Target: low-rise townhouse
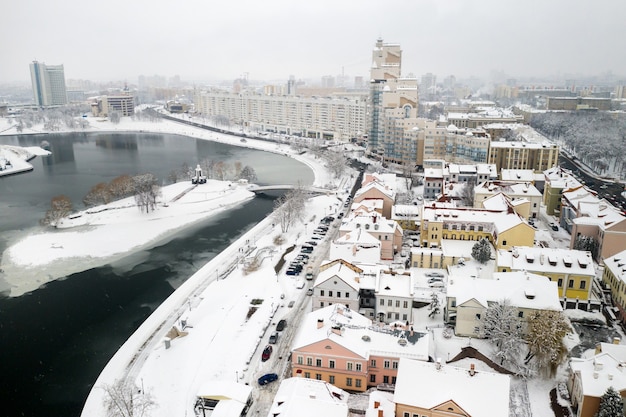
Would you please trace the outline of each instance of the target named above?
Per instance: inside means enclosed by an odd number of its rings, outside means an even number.
[[[362,269],[342,259],[337,259],[320,266],[318,274],[313,285],[312,306],[312,310],[323,308],[335,304],[341,304],[353,311],[359,311],[359,301],[360,277],[363,273]]]
[[[534,246],[535,229],[527,223],[525,219],[515,212],[464,208],[448,208],[444,209],[428,205],[423,206],[420,235],[422,247],[439,248],[443,239],[478,241],[486,237],[497,249],[507,249],[513,246]]]
[[[381,242],[381,259],[386,260],[393,260],[395,253],[400,250],[402,243],[403,231],[397,222],[388,219],[378,213],[362,214],[356,213],[352,213],[352,215],[344,219],[339,228],[339,238],[349,233],[352,234],[360,229],[364,230],[370,234]]]
[[[557,166],[544,171],[543,173],[545,180],[545,184],[543,192],[543,202],[547,214],[560,217],[562,194],[576,189],[582,187],[582,185],[572,174],[569,170],[564,169],[559,166]]]
[[[622,324],[626,324],[626,249],[605,260],[602,276],[602,281],[610,290],[611,298],[613,306],[616,310],[616,317]]]
[[[596,273],[595,267],[590,251],[553,248],[531,247],[515,247],[508,251],[502,250],[497,251],[497,268],[498,272],[526,271],[545,276],[557,283],[559,296],[565,308],[577,308],[587,310],[597,310],[600,306],[600,301],[593,294],[593,283]]]
[[[597,415],[601,397],[605,394],[609,387],[613,387],[621,396],[623,404],[626,397],[626,366],[624,361],[616,358],[611,354],[602,352],[589,358],[571,358],[569,364],[567,385],[573,409],[576,417],[593,417]],[[626,409],[623,410],[626,416]]]
[[[273,400],[268,413],[268,417],[299,417],[318,416],[322,415],[326,417],[346,417],[350,416],[348,402],[350,397],[349,393],[325,381],[315,379],[299,377],[301,378],[287,378],[282,381]]]
[[[444,417],[448,416],[463,417],[482,417],[509,416],[510,376],[476,369],[471,365],[469,370],[442,363],[439,360],[435,362],[423,362],[402,358],[400,362],[398,376],[394,394],[394,401],[396,405],[395,416],[400,417]]]
[[[421,361],[428,361],[433,347],[429,333],[415,331],[410,326],[394,327],[375,324],[370,320],[354,311],[348,309],[344,306],[336,304],[311,312],[304,317],[292,344],[292,376],[301,376],[325,381],[342,389],[350,391],[364,392],[370,387],[382,384],[396,384],[399,358],[408,358]]]
[[[512,200],[528,200],[530,203],[530,218],[538,218],[542,199],[542,194],[530,182],[526,183],[519,183],[500,181],[487,181],[476,186],[474,190],[474,207],[481,207],[483,201],[492,196],[499,193],[503,193]]]
[[[523,327],[528,316],[533,312],[539,310],[550,310],[561,311],[562,309],[558,295],[557,285],[545,277],[527,272],[510,272],[506,273],[494,273],[492,279],[475,278],[462,275],[449,275],[447,288],[446,303],[444,310],[444,321],[454,326],[455,334],[459,336],[482,337],[483,326],[482,321],[486,310],[495,303],[507,302],[517,310],[520,323]]]
[[[392,207],[395,202],[396,195],[395,190],[386,185],[374,181],[363,186],[358,190],[356,192],[353,199],[353,203],[360,203],[366,200],[383,200],[382,214],[386,218],[391,218]]]

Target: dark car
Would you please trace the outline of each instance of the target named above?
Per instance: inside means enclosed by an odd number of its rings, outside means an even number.
[[[276,381],[278,379],[278,375],[275,373],[269,373],[260,377],[258,380],[259,385],[265,385],[272,382]]]
[[[281,319],[277,324],[276,329],[277,331],[281,331],[285,328],[287,323],[285,319]]]
[[[264,349],[262,355],[262,360],[263,362],[268,360],[270,357],[272,353],[273,349],[271,345],[267,345]]]

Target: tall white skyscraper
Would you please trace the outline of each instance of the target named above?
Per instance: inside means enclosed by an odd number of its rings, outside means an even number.
[[[50,106],[57,106],[67,104],[67,95],[63,65],[48,65],[34,61],[30,65],[31,79],[34,97],[36,105],[45,107]]]

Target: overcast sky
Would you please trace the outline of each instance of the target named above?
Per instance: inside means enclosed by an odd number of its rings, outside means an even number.
[[[291,74],[297,78],[312,79],[327,75],[369,76],[372,50],[379,36],[386,42],[400,44],[403,51],[402,73],[419,76],[428,72],[436,73],[439,80],[452,73],[459,78],[470,76],[487,76],[493,71],[501,71],[512,77],[576,74],[595,75],[612,72],[626,79],[626,1],[618,0],[369,0],[127,0],[87,1],[7,0],[1,2],[0,47],[0,83],[30,80],[29,63],[35,60],[51,65],[64,63],[66,79],[125,80],[134,83],[139,75],[179,76],[184,80],[235,79],[246,73],[253,80],[286,80]]]

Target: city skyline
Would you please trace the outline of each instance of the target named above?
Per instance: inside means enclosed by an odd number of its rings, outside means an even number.
[[[135,80],[140,75],[178,75],[185,80],[224,80],[247,76],[253,80],[286,80],[293,74],[297,79],[316,78],[326,75],[369,76],[371,51],[377,39],[400,44],[403,54],[402,74],[419,76],[431,72],[441,78],[453,74],[457,77],[486,77],[494,73],[515,77],[544,76],[589,76],[611,73],[620,78],[626,77],[626,58],[623,54],[625,29],[620,20],[626,11],[626,3],[601,0],[589,11],[588,2],[555,0],[547,3],[536,0],[512,3],[493,0],[464,1],[460,0],[407,2],[395,0],[382,4],[370,0],[355,2],[331,2],[327,0],[306,3],[276,0],[261,3],[245,0],[210,6],[199,0],[190,0],[183,4],[160,0],[127,2],[114,0],[101,8],[73,0],[58,4],[31,0],[3,5],[4,16],[12,16],[0,28],[2,39],[13,39],[3,47],[5,58],[0,70],[0,82],[29,81],[28,64],[35,60],[52,65],[64,65],[67,79],[114,80]]]

